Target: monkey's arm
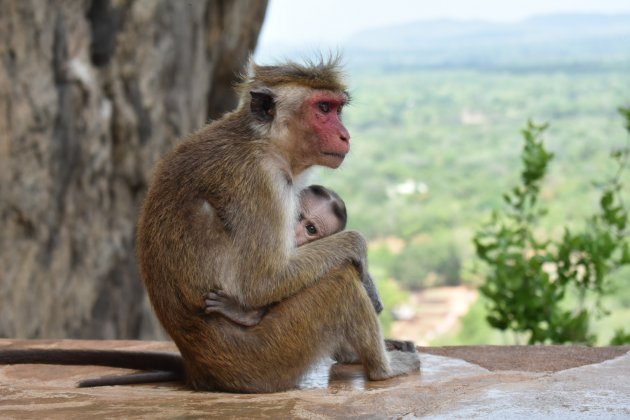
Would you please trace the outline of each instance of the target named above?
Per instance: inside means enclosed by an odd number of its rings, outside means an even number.
[[[267,311],[267,307],[256,309],[252,309],[248,310],[241,306],[237,301],[221,291],[217,290],[209,292],[206,296],[204,312],[207,314],[217,313],[225,317],[233,322],[246,327],[254,326],[258,324]]]
[[[258,325],[267,311],[268,307],[247,310],[235,300],[220,290],[215,290],[208,293],[205,298],[205,304],[204,311],[206,314],[217,313],[238,324],[247,327]],[[377,314],[383,311],[383,304],[375,284],[369,272],[363,282],[365,288]]]
[[[248,307],[259,308],[282,300],[313,284],[334,268],[350,263],[356,267],[358,272],[358,279],[367,279],[367,245],[363,236],[355,231],[344,231],[317,240],[294,249],[288,259],[271,261],[263,258],[252,258],[246,261],[253,265],[242,272],[252,273],[248,278],[239,283],[239,290],[233,290],[223,287],[222,289],[232,296],[238,296],[241,304]],[[258,249],[250,248],[241,255],[250,255],[260,253]]]

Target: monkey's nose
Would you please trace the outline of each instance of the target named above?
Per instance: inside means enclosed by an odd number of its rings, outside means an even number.
[[[340,131],[339,136],[340,140],[345,143],[348,143],[350,139],[350,135],[349,132],[345,129],[344,129]]]

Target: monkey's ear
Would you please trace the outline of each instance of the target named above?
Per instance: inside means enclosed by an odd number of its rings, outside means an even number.
[[[271,122],[275,115],[275,99],[271,92],[264,90],[260,90],[256,91],[250,91],[251,99],[250,109],[253,116],[258,120],[262,122]]]

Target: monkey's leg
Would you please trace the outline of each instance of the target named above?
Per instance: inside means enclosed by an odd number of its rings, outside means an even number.
[[[362,282],[377,314],[381,313],[383,309],[382,301],[372,277],[368,272],[363,278]],[[349,345],[347,343],[341,345],[334,353],[332,358],[339,363],[350,364],[360,362],[359,358]],[[416,351],[414,342],[408,341],[390,339],[386,339],[385,342],[386,350],[391,351],[395,350],[412,353]]]
[[[354,307],[358,320],[363,322],[350,325],[350,329],[345,342],[341,342],[336,351],[335,356],[352,360],[353,356],[349,349],[353,349],[357,357],[363,364],[366,369],[368,378],[372,380],[378,380],[385,379],[419,369],[420,363],[412,343],[413,353],[400,352],[396,349],[386,352],[386,340],[383,340],[379,322],[375,312],[372,307],[374,303],[373,297],[368,294],[368,290],[360,287],[356,293],[342,293],[336,296],[343,296],[342,300],[348,302],[349,297],[354,298],[354,305],[346,303],[347,307]],[[350,282],[351,287],[357,283]],[[367,309],[365,303],[368,303]]]
[[[335,350],[346,345],[355,351],[365,368],[369,379],[380,380],[419,369],[419,358],[415,353],[386,352],[379,322],[371,302],[353,267],[349,264],[342,268],[334,270],[315,284],[280,302],[271,308],[259,324],[249,329],[239,330],[225,322],[221,325],[214,324],[222,330],[212,334],[212,344],[206,344],[215,348],[214,355],[203,354],[189,355],[197,359],[194,365],[205,364],[204,369],[186,369],[192,379],[192,385],[205,382],[203,378],[193,378],[203,372],[212,372],[213,380],[223,389],[243,392],[274,392],[295,387],[301,378],[320,358],[332,355]]]

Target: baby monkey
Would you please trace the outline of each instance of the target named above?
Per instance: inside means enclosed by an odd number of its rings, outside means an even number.
[[[300,212],[298,222],[295,228],[295,240],[298,247],[324,237],[332,235],[345,229],[347,222],[347,213],[345,204],[338,194],[331,190],[319,185],[311,185],[300,191]],[[257,325],[266,313],[269,307],[249,309],[243,307],[234,299],[221,291],[216,290],[207,294],[205,301],[205,314],[217,313],[242,326],[251,327]],[[373,304],[376,313],[380,313],[384,307],[372,278],[368,275],[364,283],[364,287]]]

